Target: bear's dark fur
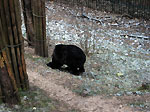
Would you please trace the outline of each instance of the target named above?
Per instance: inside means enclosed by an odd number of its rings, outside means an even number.
[[[68,66],[67,69],[70,72],[75,75],[79,75],[80,73],[85,72],[84,65],[84,64],[86,60],[86,56],[82,50],[78,47],[74,45],[68,45],[58,44],[60,45],[56,45],[52,55],[52,62],[50,62],[46,65],[52,68],[53,69],[61,69],[61,68],[64,64]]]

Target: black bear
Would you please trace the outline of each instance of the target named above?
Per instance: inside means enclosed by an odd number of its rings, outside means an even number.
[[[64,64],[68,66],[67,69],[70,72],[75,75],[79,75],[80,73],[85,72],[84,65],[84,64],[86,60],[86,56],[82,50],[78,47],[74,45],[69,45],[60,44],[56,45],[52,55],[52,62],[50,62],[46,65],[52,68],[53,69],[61,69],[61,68]]]

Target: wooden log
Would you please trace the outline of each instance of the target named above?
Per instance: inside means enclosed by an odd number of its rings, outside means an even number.
[[[38,10],[38,8],[37,10],[38,5],[37,1],[38,2],[37,0],[33,0],[33,5],[34,3],[33,8],[33,13],[34,21],[34,25],[35,39],[35,54],[39,55],[39,50],[40,44],[38,40],[38,31],[37,31],[39,26],[38,25],[38,17],[37,19],[38,12],[37,14]]]
[[[0,6],[1,12],[0,14],[4,16],[1,16],[2,24],[3,28],[5,32],[3,38],[3,42],[9,49],[10,50],[6,50],[6,56],[8,59],[8,64],[6,63],[7,64],[7,68],[12,68],[12,72],[14,76],[15,81],[16,81],[18,89],[19,88],[24,89],[24,90],[29,88],[29,84],[28,77],[27,75],[25,62],[24,57],[24,52],[23,39],[21,29],[21,16],[19,4],[19,0],[0,0]],[[6,13],[6,17],[5,15]],[[10,69],[9,71],[11,71]]]
[[[41,0],[37,0],[38,6],[37,4],[38,8],[37,6],[38,11],[37,9],[38,13],[37,12],[38,16],[37,14],[38,22],[38,26],[39,26],[37,30],[38,36],[37,37],[37,41],[39,41],[39,45],[40,43],[39,48],[40,48],[39,51],[39,55],[42,56],[43,56],[43,40],[42,29],[43,31],[42,26],[42,18],[43,18],[41,6]]]
[[[41,3],[42,15],[44,15],[45,17],[42,18],[42,23],[43,37],[43,47],[44,45],[43,50],[44,54],[43,57],[48,57],[48,48],[46,40],[46,19],[45,8],[45,0],[43,0],[42,5]]]
[[[21,101],[20,100],[16,91],[15,92],[10,79],[5,65],[2,67],[0,67],[0,82],[2,93],[2,97],[3,95],[2,100],[3,102],[11,104],[17,104]],[[1,54],[0,57],[1,59]]]
[[[22,4],[22,6],[24,18],[25,28],[26,26],[27,39],[32,42],[32,43],[33,44],[29,43],[28,42],[29,46],[33,46],[35,38],[34,35],[33,21],[32,8],[32,2],[31,4],[32,0],[21,0]]]
[[[14,45],[16,45],[20,44],[18,39],[19,37],[17,29],[19,29],[17,27],[17,23],[16,18],[14,6],[15,6],[13,2],[15,0],[9,0],[9,6],[11,10],[10,11],[12,24],[13,24],[12,28],[13,32],[13,39]],[[19,72],[19,77],[20,75],[19,79],[20,77],[21,88],[25,88],[24,82],[24,78],[23,73],[21,59],[20,55],[20,51],[19,46],[21,45],[17,46],[14,48],[16,53],[16,56],[17,66],[19,69],[18,68]]]
[[[17,32],[18,36],[18,45],[19,43],[22,44],[18,47],[20,52],[20,57],[18,61],[20,61],[20,64],[23,65],[18,68],[22,70],[20,75],[22,76],[20,76],[22,81],[22,85],[24,85],[22,89],[27,90],[25,89],[29,89],[29,85],[28,76],[27,74],[25,61],[24,54],[24,42],[21,29],[21,11],[19,5],[20,7],[19,0],[14,0],[15,15],[17,21],[16,22],[17,31],[18,33]]]
[[[13,40],[13,33],[11,27],[12,25],[11,20],[10,16],[11,18],[11,16],[9,8],[9,3],[8,5],[9,1],[10,0],[4,0],[4,8],[6,16],[6,18],[5,18],[7,26],[5,26],[9,29],[7,30],[9,39],[7,40],[7,44],[10,45],[14,45]],[[15,75],[15,77],[17,84],[18,87],[21,88],[21,85],[19,77],[19,73],[17,63],[15,51],[14,47],[10,47],[10,54],[12,55],[11,58],[13,66],[13,70]]]
[[[0,87],[0,103],[2,103],[2,98],[3,96],[2,95],[1,84]]]
[[[2,99],[3,102],[11,104],[18,104],[20,101],[19,94],[18,96],[18,91],[16,83],[14,76],[14,75],[11,68],[10,69],[10,64],[8,58],[6,57],[8,57],[6,53],[7,51],[8,53],[8,50],[6,46],[5,41],[4,42],[5,37],[3,31],[4,33],[2,26],[1,17],[0,19],[0,41],[1,39],[0,44],[0,52],[1,50],[0,55],[0,87],[1,93],[0,91],[0,96],[3,96],[0,99]]]
[[[1,50],[1,51],[3,58],[4,59],[7,66],[7,70],[9,74],[9,78],[10,77],[12,81],[12,85],[14,86],[15,91],[19,91],[18,90],[16,83],[15,76],[13,72],[12,62],[10,56],[10,54],[7,47],[6,46],[7,44],[5,40],[8,35],[6,34],[8,33],[3,33],[6,31],[6,27],[2,27],[3,26],[2,23],[2,18],[0,18],[0,31],[2,31],[0,34],[0,38],[1,42],[0,40],[0,46],[1,48],[5,48],[5,52],[4,50]],[[0,15],[2,14],[4,13],[0,13]],[[3,25],[5,26],[5,24]],[[1,29],[3,28],[3,30]]]
[[[34,23],[35,31],[35,36],[36,34],[35,38],[36,36],[35,42],[36,40],[36,46],[35,50],[36,52],[35,51],[36,54],[41,56],[46,57],[48,56],[48,49],[46,41],[46,22],[45,7],[45,0],[36,0],[34,7],[33,14],[34,14],[35,24]]]

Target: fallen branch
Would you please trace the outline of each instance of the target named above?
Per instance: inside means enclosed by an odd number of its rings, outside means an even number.
[[[96,18],[92,18],[88,16],[83,13],[81,15],[77,15],[73,14],[70,10],[69,12],[75,17],[79,17],[77,18],[81,17],[79,18],[85,18],[89,20],[94,20],[92,21],[100,22],[100,24],[103,24],[102,20]]]
[[[143,36],[131,35],[119,35],[124,37],[128,36],[126,37],[137,38],[146,40],[150,40],[150,37]]]
[[[28,42],[28,46],[35,46],[35,44],[29,40],[24,37],[23,36],[23,40],[27,42]],[[25,45],[25,47],[26,47],[26,46]]]
[[[123,14],[121,17],[121,18],[126,17],[130,18],[128,19],[133,19],[133,17],[131,15],[127,14]]]

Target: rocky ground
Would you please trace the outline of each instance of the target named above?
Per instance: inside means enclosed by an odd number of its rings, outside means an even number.
[[[22,99],[22,106],[15,106],[13,110],[6,107],[6,105],[0,105],[0,112],[10,111],[11,112],[33,112],[31,111],[40,112],[50,112],[48,111],[57,112],[105,112],[149,112],[150,108],[150,21],[143,20],[134,18],[135,19],[130,19],[121,15],[111,14],[104,12],[97,11],[83,7],[83,8],[76,6],[70,6],[53,2],[46,2],[47,28],[47,36],[49,48],[49,58],[44,58],[34,55],[33,49],[25,46],[25,53],[27,68],[31,89],[28,93],[21,93]],[[77,45],[83,49],[87,56],[87,60],[85,64],[85,68],[86,72],[81,75],[83,76],[75,76],[65,72],[49,68],[45,65],[51,60],[51,56],[54,46],[59,43],[70,44]],[[22,28],[23,32],[25,36],[24,24]]]
[[[149,94],[149,90],[140,91],[141,86],[147,84],[149,85],[150,81],[150,20],[137,19],[135,18],[131,19],[127,17],[123,17],[123,15],[112,14],[104,12],[93,10],[88,8],[75,6],[65,5],[60,3],[56,3],[48,2],[46,8],[47,6],[47,34],[49,42],[50,48],[49,46],[50,54],[54,46],[52,46],[59,43],[70,44],[74,44],[80,46],[84,50],[86,54],[88,59],[85,65],[86,72],[82,75],[86,77],[78,77],[83,82],[81,86],[79,86],[77,90],[74,90],[79,94],[84,96],[83,91],[86,91],[87,95],[92,95],[104,93],[108,93],[110,95],[122,96],[123,95],[130,95],[134,93],[141,95],[144,94]]]

